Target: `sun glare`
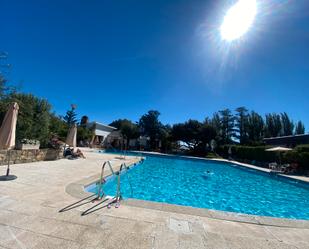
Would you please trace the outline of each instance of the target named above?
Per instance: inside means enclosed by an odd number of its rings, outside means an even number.
[[[251,26],[255,18],[256,14],[256,0],[240,0],[228,10],[224,18],[223,23],[220,28],[221,36],[223,40],[231,41],[239,38],[247,32]]]

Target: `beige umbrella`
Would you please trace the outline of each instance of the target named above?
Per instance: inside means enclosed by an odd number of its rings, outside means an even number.
[[[278,146],[280,147],[269,148],[271,149],[266,149],[266,151],[277,151],[280,152],[289,151],[293,150],[290,148],[282,147]]]
[[[280,163],[279,161],[280,165],[281,165],[281,152],[291,151],[293,149],[289,148],[283,147],[277,146],[279,147],[275,147],[267,149],[264,151],[275,152],[279,152],[279,159]]]
[[[76,146],[77,131],[77,127],[76,124],[75,124],[71,126],[68,132],[68,134],[66,140],[66,144],[67,144],[72,147],[75,148]]]
[[[0,180],[12,180],[17,178],[13,175],[9,175],[10,167],[10,150],[14,148],[15,146],[16,128],[17,118],[19,107],[17,103],[16,102],[11,104],[3,120],[0,130],[0,149],[4,149],[8,150],[8,163],[7,172],[5,176],[0,176]]]

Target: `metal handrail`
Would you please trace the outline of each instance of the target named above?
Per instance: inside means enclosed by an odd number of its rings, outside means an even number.
[[[107,163],[109,167],[111,172],[112,172],[112,175],[116,175],[115,174],[111,165],[111,162],[109,161],[105,161],[102,166],[101,171],[100,179],[99,184],[97,199],[99,200],[103,198],[104,194],[104,191],[101,197],[101,193],[103,184],[104,183],[106,182],[104,178],[104,170]]]
[[[124,164],[125,163],[121,164],[119,171],[116,173],[118,176],[117,184],[116,197],[116,201],[117,203],[120,202],[120,201],[122,198],[120,190],[120,177],[122,169],[124,165]]]
[[[130,168],[125,164],[127,163],[122,163],[118,172],[117,173],[118,177],[117,184],[116,201],[119,202],[122,198],[120,184],[120,178],[121,172],[124,168],[126,171]],[[133,195],[133,190],[130,179],[129,178],[128,174],[127,173],[129,183],[130,185],[131,191],[131,195]]]

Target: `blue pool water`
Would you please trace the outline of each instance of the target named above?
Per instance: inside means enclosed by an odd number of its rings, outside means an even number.
[[[132,168],[121,176],[121,192],[124,198],[132,198],[188,206],[234,212],[257,215],[297,219],[305,219],[309,220],[309,185],[260,172],[248,169],[228,163],[172,157],[151,156],[147,156],[146,160]],[[104,186],[104,190],[107,195],[115,195],[116,191],[116,179],[111,177]],[[91,185],[87,190],[91,192],[97,192],[96,185]]]

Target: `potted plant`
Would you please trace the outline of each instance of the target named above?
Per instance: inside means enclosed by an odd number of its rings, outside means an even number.
[[[22,141],[21,139],[17,145],[17,149],[24,150],[28,150],[39,149],[40,147],[40,142],[38,140],[28,139],[22,139]]]

